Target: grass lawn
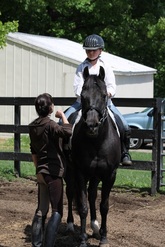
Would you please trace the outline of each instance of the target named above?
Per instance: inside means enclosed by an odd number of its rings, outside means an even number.
[[[116,178],[115,185],[114,187],[119,188],[132,189],[136,189],[141,191],[145,190],[149,190],[151,187],[151,173],[150,171],[146,171],[127,169],[118,169]],[[19,178],[15,178],[14,167],[14,162],[12,161],[5,161],[1,160],[0,163],[0,178],[1,180],[5,180],[12,181]],[[30,176],[35,176],[35,170],[34,166],[32,162],[20,162],[21,164],[21,177],[26,178]],[[131,150],[130,152],[133,160],[144,160],[142,161],[152,160],[152,156],[151,152],[147,152],[133,151]],[[4,139],[0,141],[0,151],[4,151],[13,152],[14,141],[13,138],[7,138],[9,139]],[[21,151],[29,153],[29,139],[28,135],[21,135]],[[164,190],[162,186],[161,190]]]

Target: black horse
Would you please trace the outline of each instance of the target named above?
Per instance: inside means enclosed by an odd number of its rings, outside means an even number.
[[[95,75],[89,75],[88,67],[86,67],[83,74],[84,78],[84,83],[81,95],[82,111],[82,115],[79,121],[75,126],[72,138],[72,157],[75,179],[74,188],[72,182],[72,188],[69,187],[69,179],[67,185],[67,194],[69,203],[68,209],[69,207],[68,223],[73,222],[73,218],[71,210],[71,206],[73,197],[73,190],[76,189],[76,197],[77,209],[80,217],[81,227],[81,232],[80,236],[81,242],[80,247],[87,247],[86,221],[88,210],[88,202],[89,200],[91,222],[91,226],[94,233],[99,232],[100,238],[100,247],[109,247],[107,236],[107,216],[109,208],[109,196],[116,177],[116,171],[119,164],[121,155],[120,140],[115,124],[108,112],[107,105],[107,95],[106,86],[104,80],[105,73],[103,68],[101,66],[99,76]],[[101,186],[101,201],[100,205],[101,223],[100,229],[97,220],[95,203],[97,196],[97,189],[100,182]],[[71,195],[69,192],[70,189]]]

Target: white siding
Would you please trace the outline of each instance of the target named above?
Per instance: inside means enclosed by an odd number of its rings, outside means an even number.
[[[1,88],[0,93],[0,97],[35,97],[41,93],[45,92],[50,93],[54,97],[70,97],[74,96],[73,89],[73,82],[76,65],[75,65],[64,60],[34,49],[32,48],[17,44],[9,41],[7,47],[0,51],[0,76],[1,74],[0,81]],[[1,119],[1,123],[13,123],[14,119],[13,114],[12,107],[1,106],[0,109]],[[26,124],[33,120],[36,115],[33,107],[23,106],[21,111],[23,112],[21,122],[22,124]],[[64,110],[67,107],[63,107]]]
[[[116,76],[117,90],[116,97],[121,98],[145,98],[153,98],[154,88],[153,76],[151,75],[143,74],[145,75],[136,75],[124,76],[118,75]],[[144,108],[136,107],[119,107],[119,109],[123,114],[125,113],[129,113],[139,111],[140,111]]]
[[[85,57],[85,53],[81,45],[68,40],[24,34],[15,33],[10,35],[5,48],[0,50],[0,84],[1,88],[0,93],[0,97],[35,97],[41,93],[46,92],[50,93],[54,97],[70,97],[74,96],[73,87],[74,74],[77,66]],[[156,71],[154,69],[114,56],[108,53],[103,52],[102,56],[106,59],[111,62],[116,77],[117,89],[116,97],[153,98],[153,75]],[[8,106],[0,106],[1,123],[7,123],[12,124],[14,120],[12,107]],[[23,106],[21,124],[27,124],[36,117],[34,107]],[[123,113],[131,112],[133,109],[124,108],[120,108]],[[60,106],[56,108],[61,108]],[[65,109],[67,106],[62,109]]]

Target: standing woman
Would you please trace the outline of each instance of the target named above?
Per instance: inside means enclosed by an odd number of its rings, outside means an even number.
[[[65,158],[62,147],[63,140],[67,139],[71,136],[72,132],[72,125],[68,121],[63,112],[59,110],[56,112],[55,117],[62,119],[62,125],[58,125],[55,121],[50,119],[51,112],[53,114],[54,106],[52,96],[46,93],[45,93],[38,96],[35,101],[35,108],[37,113],[39,117],[29,124],[30,147],[34,164],[36,168],[36,173],[38,185],[38,204],[32,223],[32,247],[54,247],[55,242],[58,229],[61,219],[63,215],[63,177],[65,173]],[[45,231],[45,235],[43,238],[45,221],[49,208],[49,202],[51,205],[52,212]]]

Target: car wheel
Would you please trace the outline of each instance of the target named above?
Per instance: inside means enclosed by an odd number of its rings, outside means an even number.
[[[143,142],[143,140],[142,139],[134,138],[130,138],[130,149],[138,149],[142,146]]]

